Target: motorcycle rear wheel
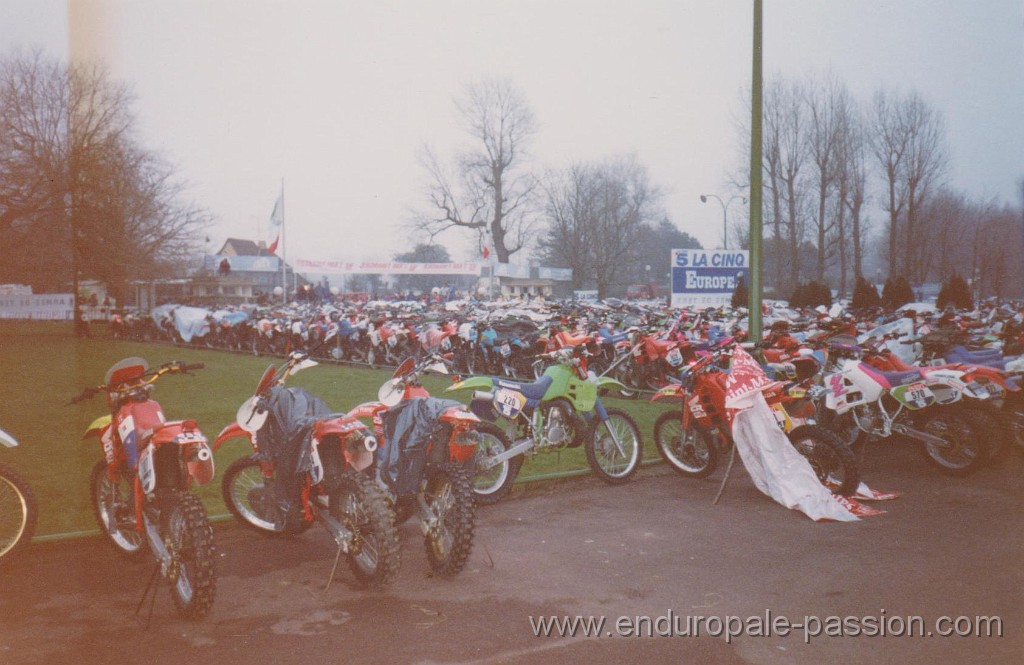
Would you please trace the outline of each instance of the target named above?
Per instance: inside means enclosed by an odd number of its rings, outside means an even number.
[[[215,561],[216,557],[212,529],[205,509],[198,496],[186,491],[176,491],[172,500],[174,504],[167,522],[165,542],[173,557],[172,571],[169,576],[172,598],[180,616],[192,620],[201,620],[209,613],[214,601],[216,584]]]
[[[428,478],[424,494],[424,500],[438,519],[436,526],[430,529],[423,539],[429,564],[436,575],[444,577],[454,576],[464,568],[472,549],[475,520],[475,508],[472,486],[465,470],[460,466],[449,462],[428,472]]]
[[[477,426],[477,431],[480,436],[480,442],[473,457],[467,464],[467,469],[472,475],[473,493],[478,504],[488,505],[498,502],[509,493],[523,463],[523,455],[518,455],[488,469],[478,471],[478,464],[507,450],[512,446],[508,438],[498,426],[490,423],[482,423]]]
[[[353,549],[347,555],[348,565],[359,582],[366,587],[379,589],[393,582],[400,568],[400,551],[398,533],[395,524],[395,516],[384,495],[368,476],[350,471],[342,476],[338,491],[330,496],[330,515],[354,532]]]
[[[654,433],[656,448],[661,456],[673,470],[682,475],[693,478],[705,478],[716,470],[719,458],[718,446],[708,432],[696,427],[684,430],[682,426],[682,411],[674,410],[663,413],[655,422]]]
[[[787,436],[795,449],[807,459],[821,483],[833,493],[848,496],[854,494],[860,483],[860,472],[853,453],[840,439],[836,434],[826,428],[813,425],[806,425],[793,429]]]
[[[24,550],[34,534],[38,516],[38,506],[29,484],[19,475],[7,466],[0,465],[0,565],[10,562]]]
[[[620,484],[628,481],[639,469],[642,458],[642,439],[638,426],[629,414],[619,408],[607,408],[608,420],[603,422],[595,414],[585,442],[585,449],[588,462],[593,472],[603,481],[610,484]],[[624,448],[624,455],[620,453],[610,432],[614,431]]]
[[[144,552],[143,534],[136,529],[136,521],[133,483],[127,475],[127,470],[118,470],[116,482],[109,479],[106,460],[99,460],[90,474],[90,497],[94,516],[102,532],[112,546],[119,552],[131,558],[140,558]]]
[[[941,471],[950,475],[966,476],[972,473],[988,459],[987,445],[980,435],[978,426],[970,420],[975,417],[968,413],[955,411],[951,409],[932,407],[917,420],[918,426],[927,433],[945,439],[946,445],[922,443],[923,451],[927,459]]]

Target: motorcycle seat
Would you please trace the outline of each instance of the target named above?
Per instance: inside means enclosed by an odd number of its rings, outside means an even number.
[[[894,387],[909,384],[923,379],[920,369],[915,369],[903,371],[886,371],[880,370],[864,363],[861,366],[866,372],[887,389]]]
[[[552,378],[548,376],[543,376],[535,382],[527,383],[499,379],[495,381],[496,387],[514,390],[522,393],[528,400],[537,401],[541,400],[553,382]]]
[[[1001,370],[1005,369],[1005,361],[1000,350],[995,349],[971,351],[961,346],[955,346],[944,355],[944,359],[950,363],[959,362],[967,364],[982,365],[993,367]]]
[[[629,338],[629,334],[624,332],[622,333],[611,334],[603,329],[599,329],[599,334],[603,343],[614,344]]]

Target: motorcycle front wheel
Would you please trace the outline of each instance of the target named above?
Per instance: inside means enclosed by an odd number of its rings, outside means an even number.
[[[607,408],[608,419],[602,422],[595,414],[586,440],[585,449],[588,462],[595,475],[610,484],[619,484],[628,481],[639,469],[642,457],[642,438],[638,427],[630,415],[619,408]],[[622,449],[620,452],[616,439],[621,443]]]
[[[478,503],[487,505],[495,503],[503,498],[509,493],[523,463],[523,455],[515,456],[487,469],[481,470],[480,465],[488,459],[504,452],[512,446],[505,434],[496,424],[482,423],[476,427],[480,440],[473,457],[467,462],[467,470],[472,476],[473,493]]]
[[[216,584],[213,532],[204,507],[199,498],[190,492],[176,491],[173,498],[173,509],[167,521],[166,544],[172,556],[172,565],[168,576],[171,584],[171,594],[179,615],[189,620],[201,620],[209,613],[214,601]]]
[[[381,490],[366,475],[348,471],[341,477],[339,490],[330,497],[330,515],[353,532],[353,544],[347,556],[348,565],[359,582],[369,588],[381,588],[391,583],[397,575],[400,567],[400,549],[394,514]]]
[[[449,462],[429,472],[423,499],[437,521],[429,526],[424,541],[428,561],[433,571],[439,576],[449,577],[459,573],[464,567],[472,550],[475,521],[475,510],[472,486],[468,475],[461,466]]]
[[[967,476],[984,463],[988,457],[986,444],[980,437],[977,429],[963,415],[952,410],[932,407],[917,420],[917,425],[924,431],[943,440],[943,444],[927,442],[922,443],[926,458],[943,472],[952,475]]]
[[[303,532],[310,527],[311,523],[304,520],[293,520],[287,521],[276,519],[278,508],[273,478],[266,478],[258,461],[251,455],[237,459],[228,466],[221,483],[222,497],[230,513],[242,524],[259,532],[274,535],[290,535]]]
[[[717,467],[719,456],[718,446],[708,432],[700,428],[694,427],[686,429],[682,427],[682,411],[674,410],[663,413],[657,420],[654,427],[654,437],[657,451],[673,470],[682,475],[693,478],[704,478],[713,473]]]
[[[117,470],[115,481],[110,479],[107,464],[103,459],[95,464],[90,477],[90,495],[94,516],[103,534],[114,548],[121,553],[132,558],[140,557],[143,553],[143,534],[137,528],[133,484],[126,470]]]
[[[24,550],[34,533],[38,516],[38,506],[29,484],[19,475],[7,466],[0,465],[0,565],[9,562]]]
[[[787,435],[794,448],[807,459],[821,483],[833,493],[848,496],[854,494],[860,482],[859,469],[852,451],[839,438],[836,434],[825,428],[812,425],[807,425],[796,428]]]

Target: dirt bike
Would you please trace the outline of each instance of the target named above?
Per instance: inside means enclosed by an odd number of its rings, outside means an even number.
[[[103,458],[95,464],[90,477],[90,494],[94,514],[104,536],[122,555],[141,557],[146,544],[158,563],[156,571],[169,581],[175,606],[182,617],[197,620],[207,616],[214,601],[216,581],[213,533],[200,498],[190,490],[192,483],[205,484],[214,478],[214,461],[208,442],[193,419],[167,421],[158,402],[150,398],[155,381],[168,374],[183,374],[203,368],[203,364],[167,363],[152,371],[144,359],[132,356],[113,365],[106,374],[103,385],[87,388],[69,403],[76,403],[105,392],[110,413],[92,422],[82,439],[95,438],[102,444]]]
[[[701,478],[710,475],[717,467],[721,449],[727,449],[733,445],[732,434],[733,411],[726,408],[726,381],[728,374],[718,365],[731,355],[731,348],[717,348],[687,367],[683,372],[682,383],[666,386],[653,396],[652,401],[669,398],[683,399],[684,409],[664,412],[656,421],[654,429],[655,444],[660,454],[673,470],[688,477]],[[860,481],[859,470],[852,452],[833,432],[816,424],[814,401],[823,390],[809,379],[785,383],[764,390],[765,399],[779,426],[787,435],[794,448],[808,460],[822,484],[835,493],[849,495],[855,492]],[[796,370],[792,367],[789,377],[796,378]]]
[[[21,476],[8,466],[0,464],[0,565],[7,564],[24,551],[35,531],[38,515],[38,505],[29,484]],[[0,445],[7,447],[16,447],[19,443],[6,432],[0,429]]]
[[[431,398],[418,379],[424,373],[448,374],[446,359],[433,353],[417,362],[411,358],[406,359],[380,388],[377,401],[360,404],[347,413],[349,417],[371,419],[380,443],[376,456],[378,485],[385,490],[400,522],[416,514],[423,534],[428,561],[435,574],[452,577],[463,569],[472,550],[475,519],[475,506],[472,483],[464,465],[472,459],[481,439],[506,441],[498,428],[489,428],[463,405],[454,401]]]
[[[213,443],[216,451],[227,441],[242,436],[251,444],[253,453],[235,460],[228,468],[222,480],[222,495],[230,513],[244,525],[266,534],[291,535],[304,531],[317,520],[323,525],[339,547],[334,569],[343,553],[353,573],[362,585],[379,589],[395,580],[400,566],[399,542],[393,513],[379,489],[362,471],[371,465],[377,441],[369,429],[353,417],[332,413],[328,406],[302,388],[284,388],[287,379],[301,370],[318,365],[304,353],[293,352],[279,369],[270,365],[263,375],[252,396],[239,407],[235,422],[224,428]]]
[[[909,372],[918,369],[924,377],[956,380],[961,393],[962,405],[967,411],[976,411],[972,422],[984,430],[990,457],[998,457],[1024,430],[1024,413],[1021,389],[1013,379],[1004,371],[991,366],[961,362],[944,363],[941,358],[932,360],[932,364],[918,367],[907,364],[888,348],[878,345],[864,347],[860,357],[863,361],[875,368],[889,372]]]
[[[500,415],[507,423],[507,438],[493,439],[488,446],[482,442],[475,460],[475,489],[478,499],[485,502],[498,500],[509,492],[526,455],[584,445],[589,466],[598,477],[611,484],[627,482],[639,468],[642,455],[642,439],[636,423],[628,413],[616,408],[605,408],[599,396],[600,390],[621,390],[625,387],[616,380],[587,373],[585,348],[577,345],[542,354],[542,361],[550,364],[536,382],[524,383],[482,376],[468,378],[449,387],[448,391],[473,390],[470,406],[475,413],[488,420],[496,420]]]
[[[918,368],[907,371],[886,372],[854,359],[839,360],[838,371],[824,376],[825,406],[832,420],[840,422],[846,417],[870,439],[880,439],[899,434],[921,442],[927,459],[944,472],[956,475],[967,475],[976,469],[987,457],[987,444],[979,434],[983,429],[978,421],[979,414],[957,407],[965,387],[964,383],[952,377],[923,373]]]

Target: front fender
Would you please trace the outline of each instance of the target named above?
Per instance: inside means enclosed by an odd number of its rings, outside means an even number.
[[[219,449],[222,444],[229,440],[241,437],[252,443],[252,438],[250,434],[239,426],[237,422],[228,425],[220,432],[214,442],[213,448],[215,452]]]
[[[450,392],[458,390],[470,390],[493,391],[494,387],[493,378],[485,376],[475,376],[460,381],[446,388],[444,392]]]

